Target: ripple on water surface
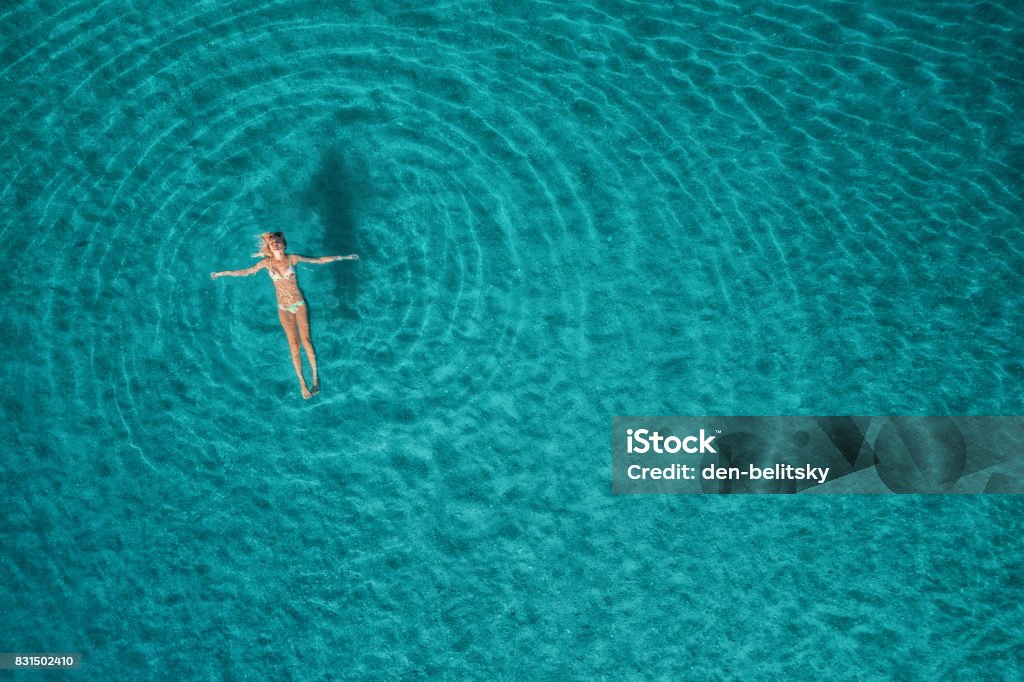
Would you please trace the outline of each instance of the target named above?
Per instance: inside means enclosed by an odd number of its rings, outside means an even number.
[[[497,669],[507,676],[529,675],[510,661],[529,653],[586,676],[616,661],[626,673],[671,674],[679,660],[640,656],[702,633],[692,670],[743,675],[801,633],[809,647],[774,665],[773,674],[800,674],[816,650],[849,651],[851,667],[876,675],[941,676],[953,669],[1015,672],[992,662],[1020,642],[1009,633],[1020,561],[991,549],[1020,532],[1018,508],[1006,500],[929,502],[610,499],[606,441],[612,414],[1019,413],[1023,242],[1020,221],[1021,10],[1011,3],[618,3],[329,7],[315,1],[159,3],[145,8],[106,2],[24,3],[1,11],[0,82],[4,86],[0,237],[9,252],[28,254],[0,280],[13,304],[0,309],[9,388],[2,400],[7,553],[0,562],[0,582],[14,586],[3,623],[20,647],[127,653],[131,669],[194,671],[165,638],[219,649],[219,666],[239,665],[250,650],[266,672],[331,662],[331,651],[351,651],[356,673]],[[209,281],[207,272],[247,266],[259,231],[282,228],[296,253],[360,253],[361,261],[301,268],[325,390],[312,404],[300,401],[266,278]],[[985,623],[961,655],[936,661],[908,634],[923,613],[940,636],[959,637],[965,622]],[[899,650],[853,661],[882,615]],[[768,614],[780,635],[753,632],[750,614]]]

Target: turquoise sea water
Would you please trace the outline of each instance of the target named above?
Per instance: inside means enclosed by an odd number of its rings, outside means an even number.
[[[0,651],[82,651],[83,671],[16,675],[34,679],[613,678],[1014,679],[1024,675],[1022,502],[1010,497],[611,497],[609,433],[613,414],[1022,414],[1022,195],[1024,10],[1018,2],[667,2],[509,3],[149,2],[10,3],[0,10],[2,322],[4,391],[0,395]],[[292,251],[313,255],[359,252],[360,262],[302,267],[324,392],[310,403],[300,398],[267,276],[211,282],[208,272],[249,266],[256,233],[284,229]]]

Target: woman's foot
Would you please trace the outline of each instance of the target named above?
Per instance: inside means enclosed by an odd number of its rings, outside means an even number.
[[[302,393],[304,399],[309,399],[312,395],[310,391],[304,383],[301,387]]]
[[[313,395],[317,395],[320,391],[319,383],[318,382],[314,382],[312,393]]]

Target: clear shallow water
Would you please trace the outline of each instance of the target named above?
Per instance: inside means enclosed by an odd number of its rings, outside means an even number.
[[[1009,498],[636,499],[610,497],[609,428],[614,414],[1021,414],[1020,283],[1024,254],[1021,214],[1021,10],[1015,3],[852,3],[439,5],[430,9],[371,3],[336,9],[319,3],[24,4],[3,10],[0,79],[4,91],[0,237],[10,260],[5,278],[0,495],[0,649],[83,651],[89,676],[216,679],[317,678],[325,667],[344,677],[437,675],[518,678],[692,676],[840,678],[1018,677],[1021,664],[1021,504]],[[362,260],[299,271],[311,309],[324,393],[312,404],[300,400],[266,277],[210,282],[207,272],[248,265],[255,233],[281,227],[296,253],[361,253]]]

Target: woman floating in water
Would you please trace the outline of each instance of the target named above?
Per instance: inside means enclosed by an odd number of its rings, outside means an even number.
[[[278,305],[278,315],[287,337],[294,367],[300,383],[303,397],[307,399],[319,392],[319,385],[316,356],[310,338],[308,312],[302,292],[298,287],[294,265],[301,262],[320,264],[343,260],[358,260],[358,255],[330,256],[315,258],[285,253],[286,243],[282,232],[262,233],[260,251],[254,256],[263,258],[250,268],[211,273],[212,280],[224,276],[249,276],[262,269],[266,269],[275,286]],[[312,369],[313,385],[312,393],[308,388],[303,375],[299,345],[300,339]]]

